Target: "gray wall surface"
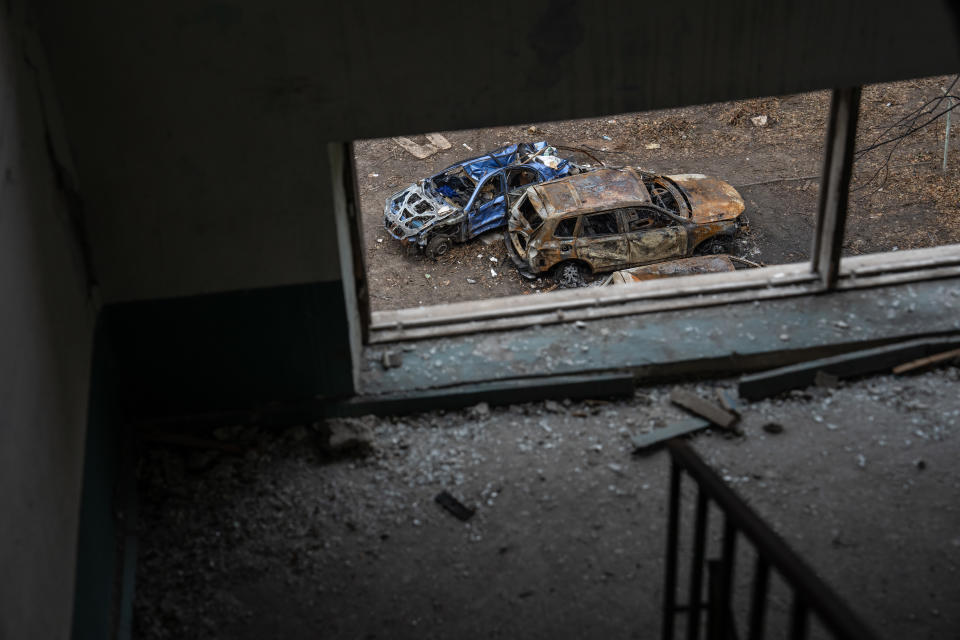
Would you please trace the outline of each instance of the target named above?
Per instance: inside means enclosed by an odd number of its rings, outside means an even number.
[[[75,555],[83,457],[92,328],[94,309],[88,298],[85,271],[64,196],[58,187],[48,151],[45,108],[41,98],[43,63],[27,43],[26,32],[20,28],[22,7],[15,3],[0,10],[0,330],[0,569],[0,638],[69,638],[73,600]]]

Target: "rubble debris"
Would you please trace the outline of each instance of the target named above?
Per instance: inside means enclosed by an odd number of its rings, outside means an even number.
[[[446,491],[443,491],[434,498],[436,502],[455,517],[462,521],[467,521],[475,514],[475,510],[467,507],[462,503]]]
[[[621,169],[605,168],[529,186],[510,206],[506,247],[521,275],[529,279],[551,272],[560,287],[576,287],[585,285],[584,275],[602,273],[653,263],[691,257],[695,254],[718,254],[728,249],[740,227],[740,217],[745,207],[741,195],[728,183],[700,174],[662,176],[627,166]]]
[[[544,409],[549,412],[554,413],[564,413],[565,410],[561,404],[551,399],[544,400]]]
[[[740,397],[750,400],[761,399],[794,389],[807,387],[814,383],[818,372],[824,372],[843,379],[880,371],[888,371],[899,364],[960,347],[960,336],[943,338],[918,339],[795,364],[755,374],[745,375],[740,380],[738,387]]]
[[[366,423],[363,419],[355,418],[339,418],[329,420],[321,426],[321,431],[325,437],[322,446],[329,452],[339,454],[353,454],[362,455],[368,453],[372,446],[372,438]]]
[[[396,351],[388,350],[383,352],[382,363],[384,369],[396,368],[402,366],[402,354]]]
[[[392,139],[396,144],[418,159],[424,159],[440,151],[451,148],[451,144],[442,134],[436,133],[426,134],[428,142],[425,144],[418,144],[406,137],[396,137]]]
[[[487,402],[481,402],[471,407],[470,412],[473,417],[482,419],[490,416],[490,408]]]
[[[710,427],[711,423],[709,421],[699,418],[690,418],[672,423],[663,428],[653,430],[647,433],[642,433],[631,435],[631,441],[635,448],[635,452],[641,452],[673,438],[692,433]]]
[[[814,378],[814,385],[819,387],[832,388],[837,388],[839,381],[839,377],[825,371],[817,371]]]
[[[680,388],[674,388],[670,394],[671,402],[708,420],[713,424],[728,430],[732,428],[738,420],[737,415],[695,394]]]
[[[449,142],[442,134],[436,133],[429,133],[425,135],[432,146],[433,145],[441,150],[445,150],[451,148],[451,144]]]
[[[960,349],[953,349],[922,358],[901,364],[893,368],[893,374],[900,375],[907,373],[917,373],[928,369],[938,365],[944,365],[953,362],[960,362]]]
[[[724,409],[735,415],[740,415],[737,407],[737,400],[733,391],[725,388],[717,388],[715,393],[720,404]]]

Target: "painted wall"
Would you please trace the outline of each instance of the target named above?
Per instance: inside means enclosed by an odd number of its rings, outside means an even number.
[[[80,498],[94,304],[88,300],[88,280],[68,201],[57,180],[70,181],[69,169],[63,166],[55,173],[52,159],[63,142],[50,107],[49,86],[45,86],[43,63],[22,27],[22,5],[12,1],[0,13],[0,569],[0,638],[66,638],[70,635],[77,530]]]

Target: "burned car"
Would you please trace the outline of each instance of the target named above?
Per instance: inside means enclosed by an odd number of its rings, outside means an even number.
[[[621,169],[606,168],[529,187],[511,208],[506,237],[508,251],[521,273],[530,278],[552,272],[560,287],[581,286],[585,273],[600,273],[700,254],[722,253],[727,251],[739,227],[744,202],[738,192],[726,182],[699,174],[659,175],[628,167]]]
[[[387,198],[384,213],[384,224],[389,233],[404,244],[419,246],[429,257],[436,258],[448,251],[453,242],[464,242],[486,232],[505,225],[508,208],[532,184],[580,173],[585,168],[557,155],[557,149],[544,142],[507,145],[488,154],[460,162]]]

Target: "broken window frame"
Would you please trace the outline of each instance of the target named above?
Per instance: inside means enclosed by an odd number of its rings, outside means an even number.
[[[354,214],[350,219],[355,271],[362,343],[366,345],[513,329],[519,327],[727,304],[816,295],[825,293],[960,276],[960,244],[904,251],[876,253],[841,259],[861,87],[833,89],[827,128],[819,202],[810,261],[784,264],[727,273],[707,274],[641,282],[628,287],[610,287],[556,291],[536,296],[517,296],[376,312],[370,312],[359,217]],[[353,203],[347,209],[356,212],[357,190],[351,146],[346,144],[349,160]],[[579,234],[583,216],[574,229],[574,238]]]
[[[604,238],[619,235],[623,235],[623,230],[621,226],[621,217],[617,208],[612,210],[600,211],[582,215],[579,225],[579,234],[575,237],[582,238]],[[587,220],[591,218],[598,218],[601,216],[609,216],[616,227],[615,231],[602,233],[589,233],[587,227]]]

